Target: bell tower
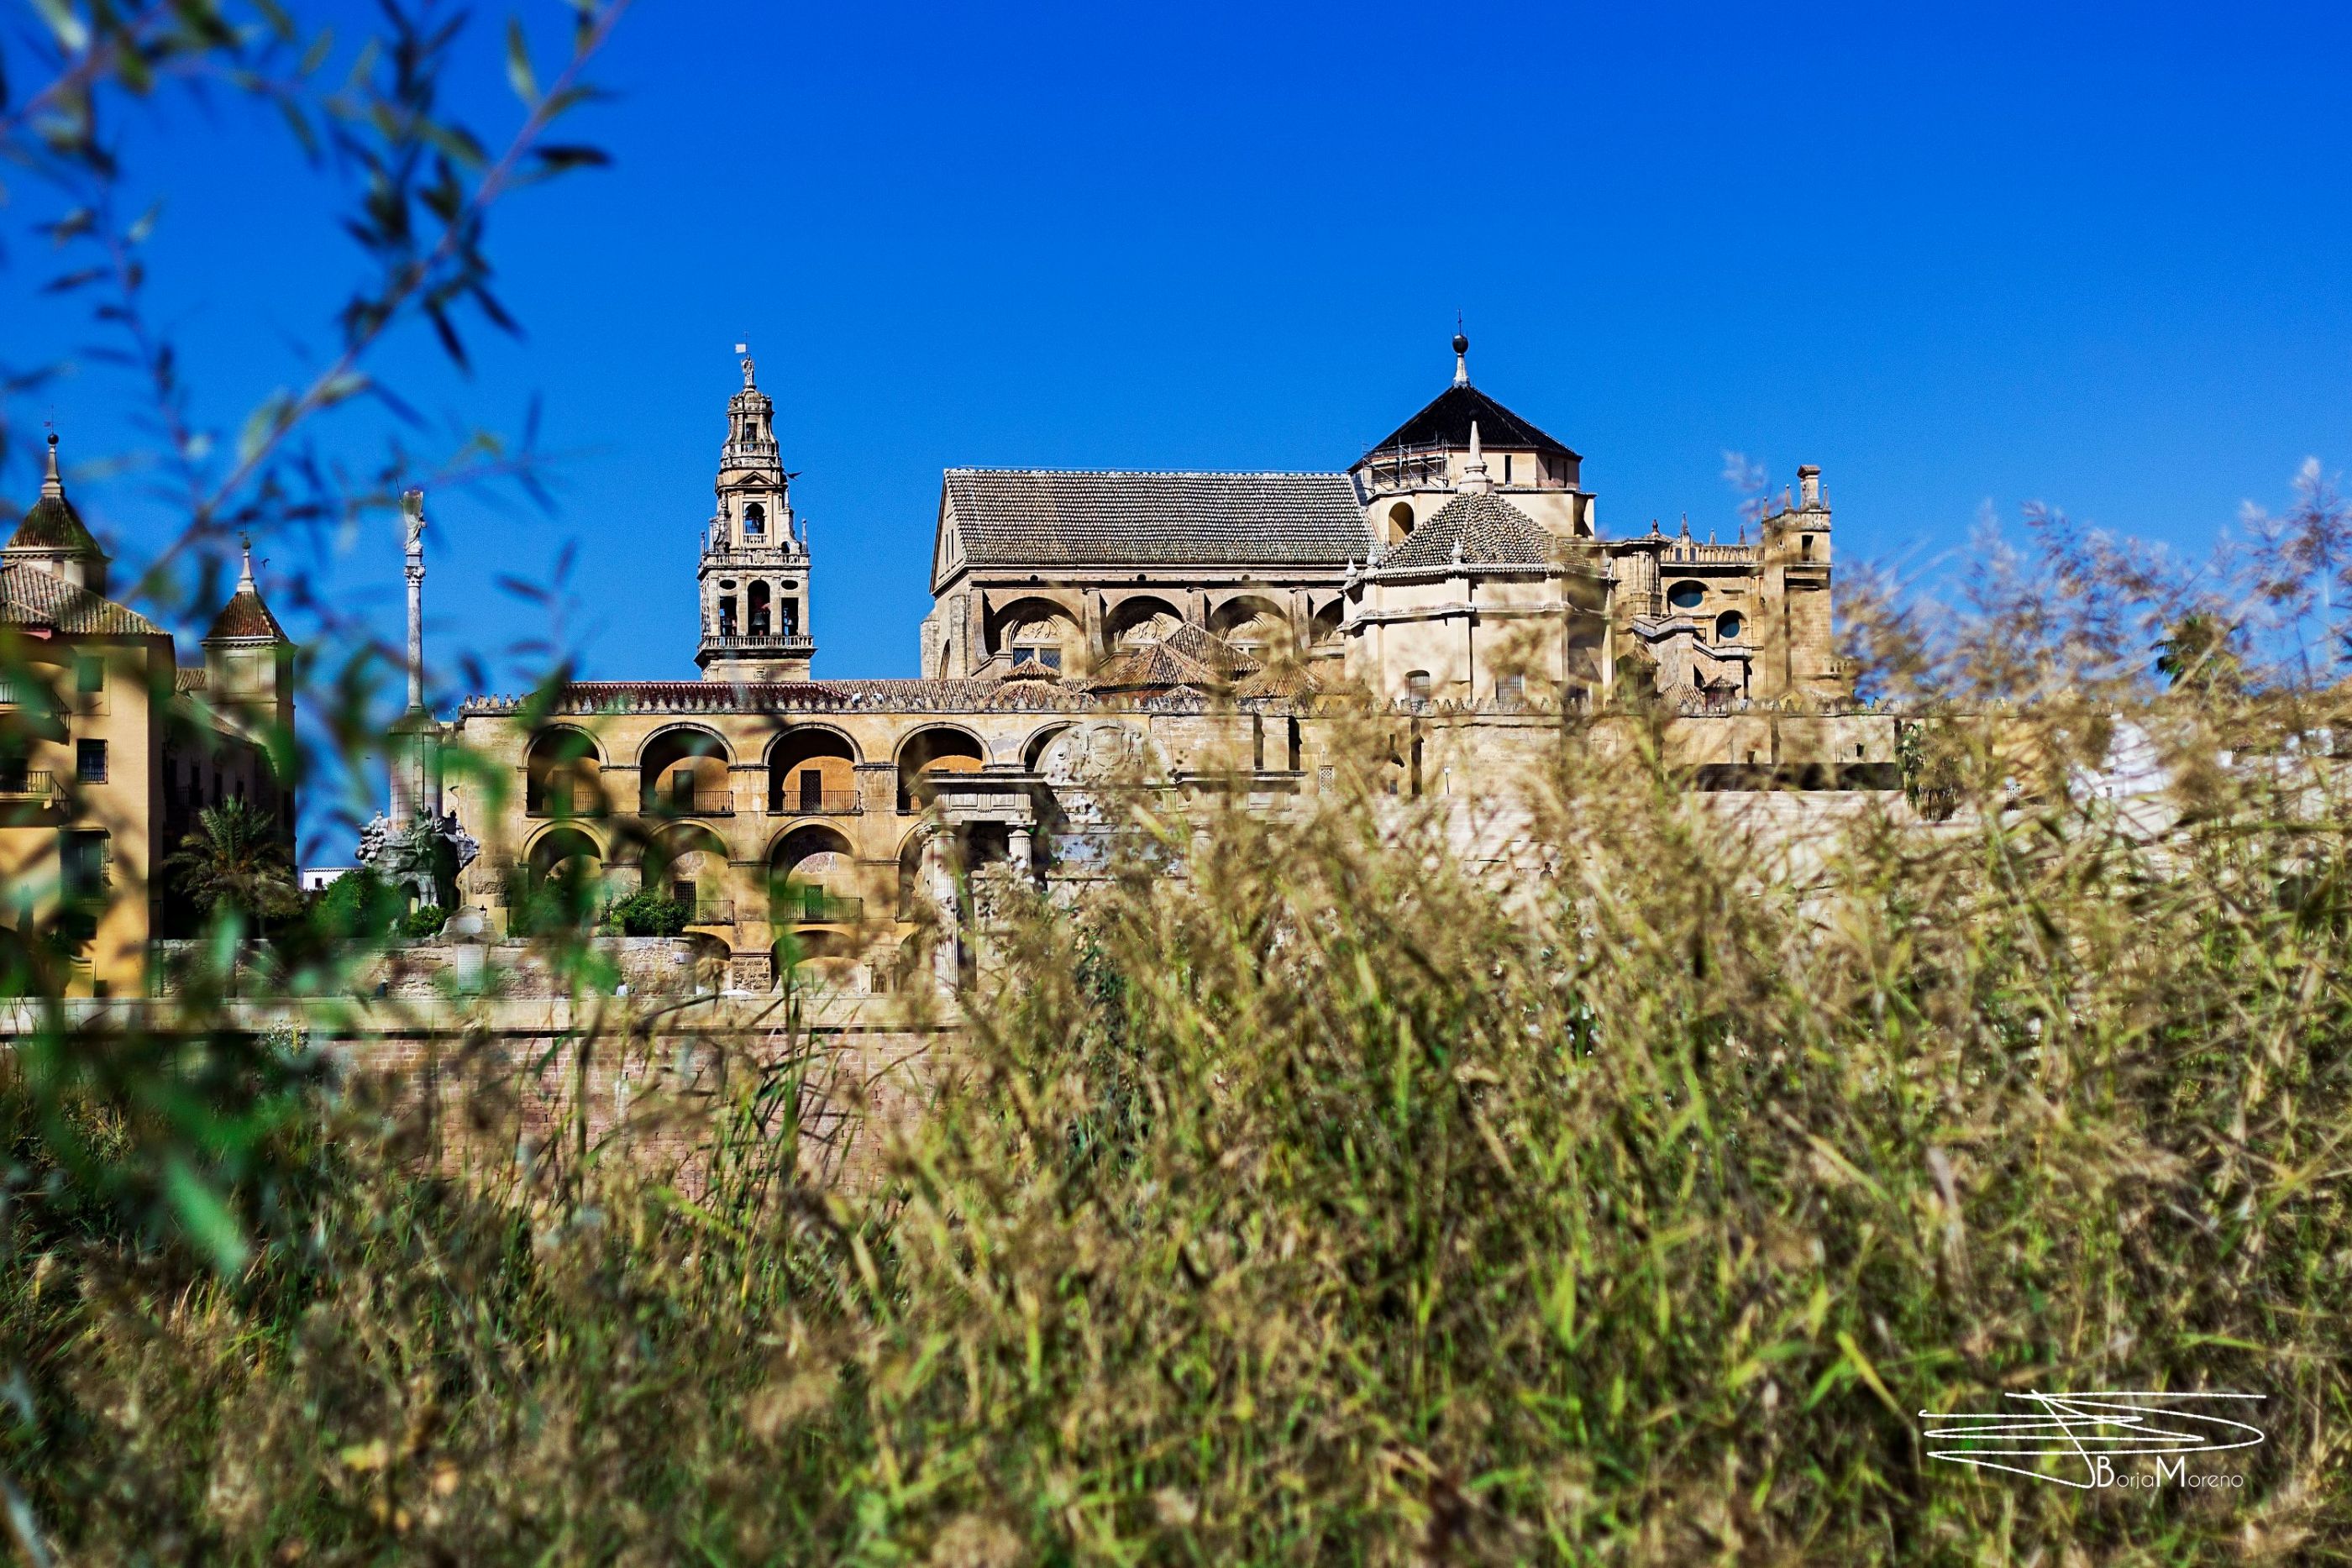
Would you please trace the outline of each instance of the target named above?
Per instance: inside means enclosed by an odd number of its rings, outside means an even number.
[[[704,538],[698,577],[700,604],[700,640],[696,659],[704,679],[740,682],[804,681],[809,678],[814,642],[807,631],[811,562],[789,501],[789,474],[782,470],[772,423],[773,402],[756,387],[753,360],[741,358],[742,387],[730,401],[727,430],[715,486],[717,507]]]

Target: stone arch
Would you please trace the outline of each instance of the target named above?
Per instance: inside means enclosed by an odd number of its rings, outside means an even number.
[[[747,634],[754,638],[771,635],[773,623],[773,591],[771,584],[763,580],[754,580],[750,583],[747,599]]]
[[[803,824],[779,835],[769,853],[769,869],[774,917],[779,924],[855,923],[863,913],[855,895],[858,878],[854,848],[845,835],[824,824]]]
[[[828,725],[793,725],[772,742],[767,755],[767,810],[777,815],[854,812],[859,801],[855,769],[859,758],[858,748],[848,735]]]
[[[726,843],[714,831],[698,821],[670,824],[647,840],[643,853],[644,887],[675,898],[690,891],[690,898],[698,924],[714,924],[732,917],[721,909],[728,902],[730,860]]]
[[[521,887],[508,884],[509,932],[524,936],[541,930],[583,927],[593,916],[600,903],[606,858],[595,836],[574,823],[558,823],[528,841],[520,868]]]
[[[1337,646],[1342,639],[1345,612],[1344,600],[1335,599],[1329,603],[1316,611],[1310,621],[1310,635],[1312,643],[1318,649]]]
[[[527,815],[579,816],[601,814],[605,807],[601,777],[604,758],[602,746],[591,732],[571,725],[551,725],[533,733],[525,758]]]
[[[987,749],[979,737],[961,727],[931,723],[915,730],[902,740],[897,751],[898,809],[903,815],[916,809],[913,785],[921,773],[939,771],[979,771],[985,764]]]
[[[766,517],[765,507],[761,502],[751,501],[745,506],[743,513],[743,529],[746,536],[764,536]]]
[[[989,651],[992,653],[1009,653],[1017,658],[1032,655],[1052,667],[1060,668],[1071,663],[1082,641],[1079,611],[1052,596],[1028,593],[992,612],[988,621]]]
[[[721,736],[706,726],[682,724],[665,727],[647,738],[638,752],[643,809],[646,812],[671,815],[714,815],[730,813],[733,807],[728,780],[732,754]]]
[[[1401,500],[1390,507],[1387,517],[1390,527],[1390,544],[1401,543],[1411,536],[1416,525],[1416,518],[1413,507],[1408,501]]]
[[[1114,649],[1161,639],[1183,622],[1183,617],[1178,608],[1167,600],[1150,593],[1130,595],[1113,607],[1106,620],[1105,628],[1109,645]]]
[[[1262,593],[1244,592],[1229,597],[1212,613],[1209,630],[1236,648],[1261,660],[1286,649],[1293,639],[1287,613],[1269,597]]]
[[[601,875],[605,852],[593,833],[575,824],[552,825],[528,841],[522,862],[534,885],[575,862],[583,862],[589,876]]]
[[[1034,773],[1039,769],[1045,749],[1056,738],[1070,728],[1072,720],[1057,720],[1043,726],[1030,736],[1023,745],[1022,755],[1024,770]]]

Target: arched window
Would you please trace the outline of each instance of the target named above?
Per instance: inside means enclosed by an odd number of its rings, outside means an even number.
[[[1399,542],[1410,536],[1415,526],[1414,513],[1410,504],[1401,501],[1391,507],[1389,519],[1394,533],[1394,542]]]
[[[749,634],[756,638],[770,635],[771,622],[772,597],[770,585],[764,581],[753,581],[749,588]]]
[[[1669,604],[1678,610],[1695,610],[1702,605],[1706,597],[1706,589],[1702,583],[1691,580],[1683,580],[1673,584],[1666,594]]]
[[[757,501],[746,505],[743,516],[743,526],[746,536],[761,536],[764,534],[766,517],[764,506]]]
[[[1727,612],[1718,617],[1716,622],[1716,641],[1731,643],[1739,640],[1744,631],[1744,621],[1742,616],[1735,612]]]
[[[1405,690],[1408,700],[1417,704],[1426,704],[1432,695],[1432,677],[1429,672],[1422,670],[1408,672],[1405,680]]]

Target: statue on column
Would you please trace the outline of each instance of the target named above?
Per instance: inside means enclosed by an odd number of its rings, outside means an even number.
[[[389,731],[388,759],[390,784],[387,810],[362,826],[358,854],[360,862],[389,883],[408,893],[421,907],[456,904],[457,877],[478,856],[479,843],[460,828],[455,810],[443,810],[440,747],[443,729],[425,704],[421,586],[425,576],[423,491],[412,489],[402,495],[407,594],[407,708]]]

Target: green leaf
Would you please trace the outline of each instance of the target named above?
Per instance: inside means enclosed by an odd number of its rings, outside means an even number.
[[[32,0],[33,6],[55,37],[60,47],[69,53],[79,53],[88,48],[90,39],[87,26],[72,8],[68,0]]]
[[[194,1172],[183,1156],[175,1155],[168,1158],[163,1176],[166,1195],[191,1242],[208,1255],[216,1271],[231,1277],[243,1270],[251,1249],[237,1221],[219,1195]]]
[[[507,69],[509,81],[518,96],[526,106],[535,106],[540,97],[540,91],[529,57],[524,32],[519,17],[510,17],[508,31]]]

